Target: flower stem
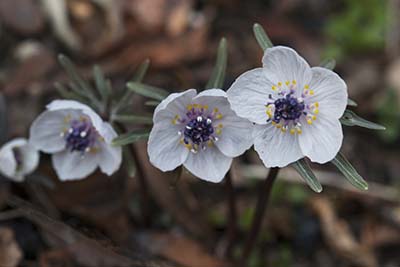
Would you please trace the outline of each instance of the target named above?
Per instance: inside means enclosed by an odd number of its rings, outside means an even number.
[[[136,147],[135,148],[135,144],[131,144],[127,146],[135,164],[137,176],[136,174],[137,179],[138,178],[140,189],[140,205],[143,225],[147,227],[150,226],[151,221],[150,218],[150,203],[149,190],[148,183],[146,179],[146,175]],[[115,126],[124,132],[127,132],[127,128],[121,123],[115,122]]]
[[[257,240],[261,227],[264,216],[265,210],[266,210],[272,187],[275,180],[279,171],[279,168],[271,168],[265,180],[261,184],[259,188],[259,192],[256,207],[255,212],[252,223],[251,228],[246,240],[241,258],[242,266],[245,266],[248,259],[252,252]]]
[[[132,144],[128,146],[130,150],[136,166],[137,176],[139,182],[140,190],[140,201],[142,217],[143,222],[146,227],[150,226],[150,209],[149,205],[150,201],[149,196],[149,189],[144,170],[135,146]]]
[[[227,212],[228,222],[226,232],[227,239],[226,243],[227,243],[225,254],[227,258],[232,258],[232,251],[235,245],[237,237],[238,224],[237,221],[237,204],[235,192],[233,183],[232,178],[232,173],[230,170],[225,177],[225,184],[226,192],[228,200]]]

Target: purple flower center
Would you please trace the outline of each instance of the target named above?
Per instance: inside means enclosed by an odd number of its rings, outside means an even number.
[[[70,127],[66,133],[64,137],[66,142],[66,148],[71,152],[76,151],[84,153],[89,151],[96,141],[98,134],[97,132],[89,120],[85,119],[81,119],[77,120],[71,120]]]
[[[266,113],[268,117],[267,122],[271,122],[275,127],[279,129],[284,133],[288,131],[291,134],[302,134],[302,123],[307,122],[310,126],[317,118],[319,103],[310,101],[310,96],[314,96],[314,91],[310,89],[309,85],[305,85],[302,91],[301,95],[299,95],[299,89],[296,80],[291,81],[293,82],[287,81],[284,83],[278,81],[277,85],[273,85],[271,89],[277,93],[275,94],[270,94],[266,106]],[[298,95],[296,97],[296,90]]]
[[[22,168],[23,164],[23,155],[21,149],[18,147],[14,147],[12,150],[14,158],[16,162],[17,167],[15,168],[18,170],[20,170]]]
[[[285,121],[294,121],[299,119],[303,114],[305,115],[307,114],[303,111],[305,110],[305,106],[304,101],[299,100],[299,99],[292,96],[292,94],[287,94],[286,96],[278,99],[274,101],[275,110],[273,116],[272,121],[279,123],[282,119]]]
[[[201,145],[204,142],[206,142],[210,140],[214,132],[214,128],[212,124],[212,120],[210,118],[199,115],[195,118],[190,120],[185,127],[185,128],[183,132],[183,140],[185,144],[189,144],[190,142],[197,145]]]
[[[209,111],[208,105],[196,104],[189,104],[187,107],[187,111],[184,116],[176,115],[174,119],[172,119],[172,124],[177,125],[181,125],[182,129],[177,132],[181,136],[180,143],[182,144],[193,153],[197,153],[200,149],[204,150],[208,147],[212,147],[214,142],[219,141],[217,136],[221,134],[223,126],[223,123],[214,123],[219,120],[224,116],[219,111],[217,107]]]

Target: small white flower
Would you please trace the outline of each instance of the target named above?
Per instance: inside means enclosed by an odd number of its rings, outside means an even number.
[[[254,141],[255,149],[267,167],[283,167],[304,157],[309,157],[313,162],[324,163],[330,161],[335,157],[341,146],[343,138],[342,128],[339,119],[345,111],[347,100],[347,87],[344,81],[334,72],[324,68],[318,67],[310,68],[307,62],[292,49],[287,47],[278,46],[266,50],[263,59],[263,67],[251,70],[243,74],[236,80],[227,93],[233,110],[240,116],[248,119],[256,124],[254,131]]]
[[[171,94],[157,106],[153,119],[154,125],[148,141],[148,153],[152,164],[163,171],[170,171],[183,164],[192,174],[207,181],[218,182],[222,180],[229,169],[233,158],[242,154],[252,145],[252,124],[247,120],[238,117],[231,109],[225,92],[219,89],[209,89],[197,94],[196,89],[189,89],[184,92]]]
[[[22,182],[26,176],[34,171],[38,165],[39,161],[39,152],[32,146],[28,142],[25,138],[16,138],[6,143],[1,147],[0,152],[0,173],[14,181],[18,182]]]
[[[122,155],[121,148],[112,146],[111,143],[117,134],[109,123],[105,122],[89,107],[76,101],[66,100],[56,100],[47,105],[47,111],[43,112],[33,123],[30,129],[30,141],[32,145],[43,152],[52,154],[52,163],[60,179],[65,180],[82,179],[92,173],[99,166],[102,172],[110,175],[119,169],[122,159]]]

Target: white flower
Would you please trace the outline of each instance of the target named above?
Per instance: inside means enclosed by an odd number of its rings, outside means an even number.
[[[287,47],[278,46],[266,50],[263,59],[263,68],[257,68],[244,73],[236,80],[227,93],[233,110],[240,116],[248,119],[256,124],[254,131],[254,146],[262,160],[267,167],[283,167],[306,156],[314,162],[323,163],[330,161],[335,157],[341,146],[343,138],[342,128],[339,119],[345,111],[347,100],[347,87],[344,81],[335,73],[327,69],[319,67],[310,68],[307,62],[292,49]]]
[[[34,171],[38,165],[39,161],[39,152],[32,146],[28,142],[25,138],[16,138],[6,143],[1,147],[0,152],[0,173],[16,182],[22,182],[26,176]]]
[[[32,145],[43,152],[52,154],[52,162],[57,174],[61,180],[71,180],[84,178],[93,172],[99,166],[102,172],[110,175],[119,169],[122,159],[122,155],[121,148],[112,146],[111,143],[117,134],[109,123],[105,122],[89,107],[76,101],[66,100],[56,100],[47,105],[47,111],[43,112],[33,123],[30,129],[30,141]]]
[[[231,109],[225,92],[219,89],[209,89],[197,94],[196,89],[189,89],[184,92],[171,94],[157,106],[153,119],[154,125],[148,141],[148,153],[152,164],[163,171],[170,171],[183,164],[192,174],[207,181],[218,182],[222,180],[229,169],[233,158],[242,154],[252,145],[252,124],[247,120],[238,117]]]

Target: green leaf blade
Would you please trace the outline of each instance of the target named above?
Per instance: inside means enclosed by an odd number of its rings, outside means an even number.
[[[256,39],[259,45],[262,49],[264,51],[269,48],[273,47],[273,44],[270,39],[266,33],[264,29],[260,24],[257,23],[253,25],[253,31]]]
[[[222,38],[219,44],[216,62],[211,76],[206,86],[206,89],[215,88],[222,88],[225,78],[227,63],[228,54],[227,47],[227,42],[225,38]]]
[[[371,122],[362,118],[352,111],[348,110],[346,110],[344,114],[340,119],[340,121],[343,125],[350,126],[357,126],[374,130],[384,130],[387,129],[383,126],[373,122]]]
[[[336,61],[333,59],[327,59],[323,61],[322,61],[320,65],[322,67],[327,69],[332,70],[334,69],[336,65]]]
[[[336,157],[332,160],[332,162],[340,171],[345,177],[349,183],[350,183],[355,187],[361,190],[368,190],[368,185],[367,183],[345,157],[342,153],[338,153]]]
[[[117,114],[120,110],[122,110],[128,106],[132,98],[133,94],[133,92],[128,88],[117,102],[113,108],[113,114]],[[137,71],[135,73],[131,81],[132,82],[142,82],[142,81],[148,70],[150,64],[150,60],[146,59],[139,67]]]
[[[112,145],[117,146],[122,146],[134,143],[148,138],[149,136],[149,131],[147,130],[136,130],[119,136],[112,141]]]
[[[107,86],[107,82],[102,71],[98,65],[95,65],[93,68],[93,74],[95,81],[96,87],[103,101],[107,101],[109,96],[111,95],[111,91],[109,87]]]
[[[144,116],[125,114],[118,114],[120,115],[116,115],[112,116],[112,121],[123,122],[127,123],[145,124],[152,125],[153,123],[152,117],[148,116]]]
[[[143,84],[138,82],[128,82],[127,87],[132,91],[140,95],[157,100],[161,101],[165,99],[167,97],[168,93],[166,90],[152,86]]]
[[[356,102],[353,100],[349,98],[348,97],[347,104],[349,106],[357,107],[358,106],[357,102]]]
[[[316,177],[308,163],[303,159],[301,159],[291,164],[300,175],[306,182],[312,190],[318,193],[322,192],[322,186]]]

